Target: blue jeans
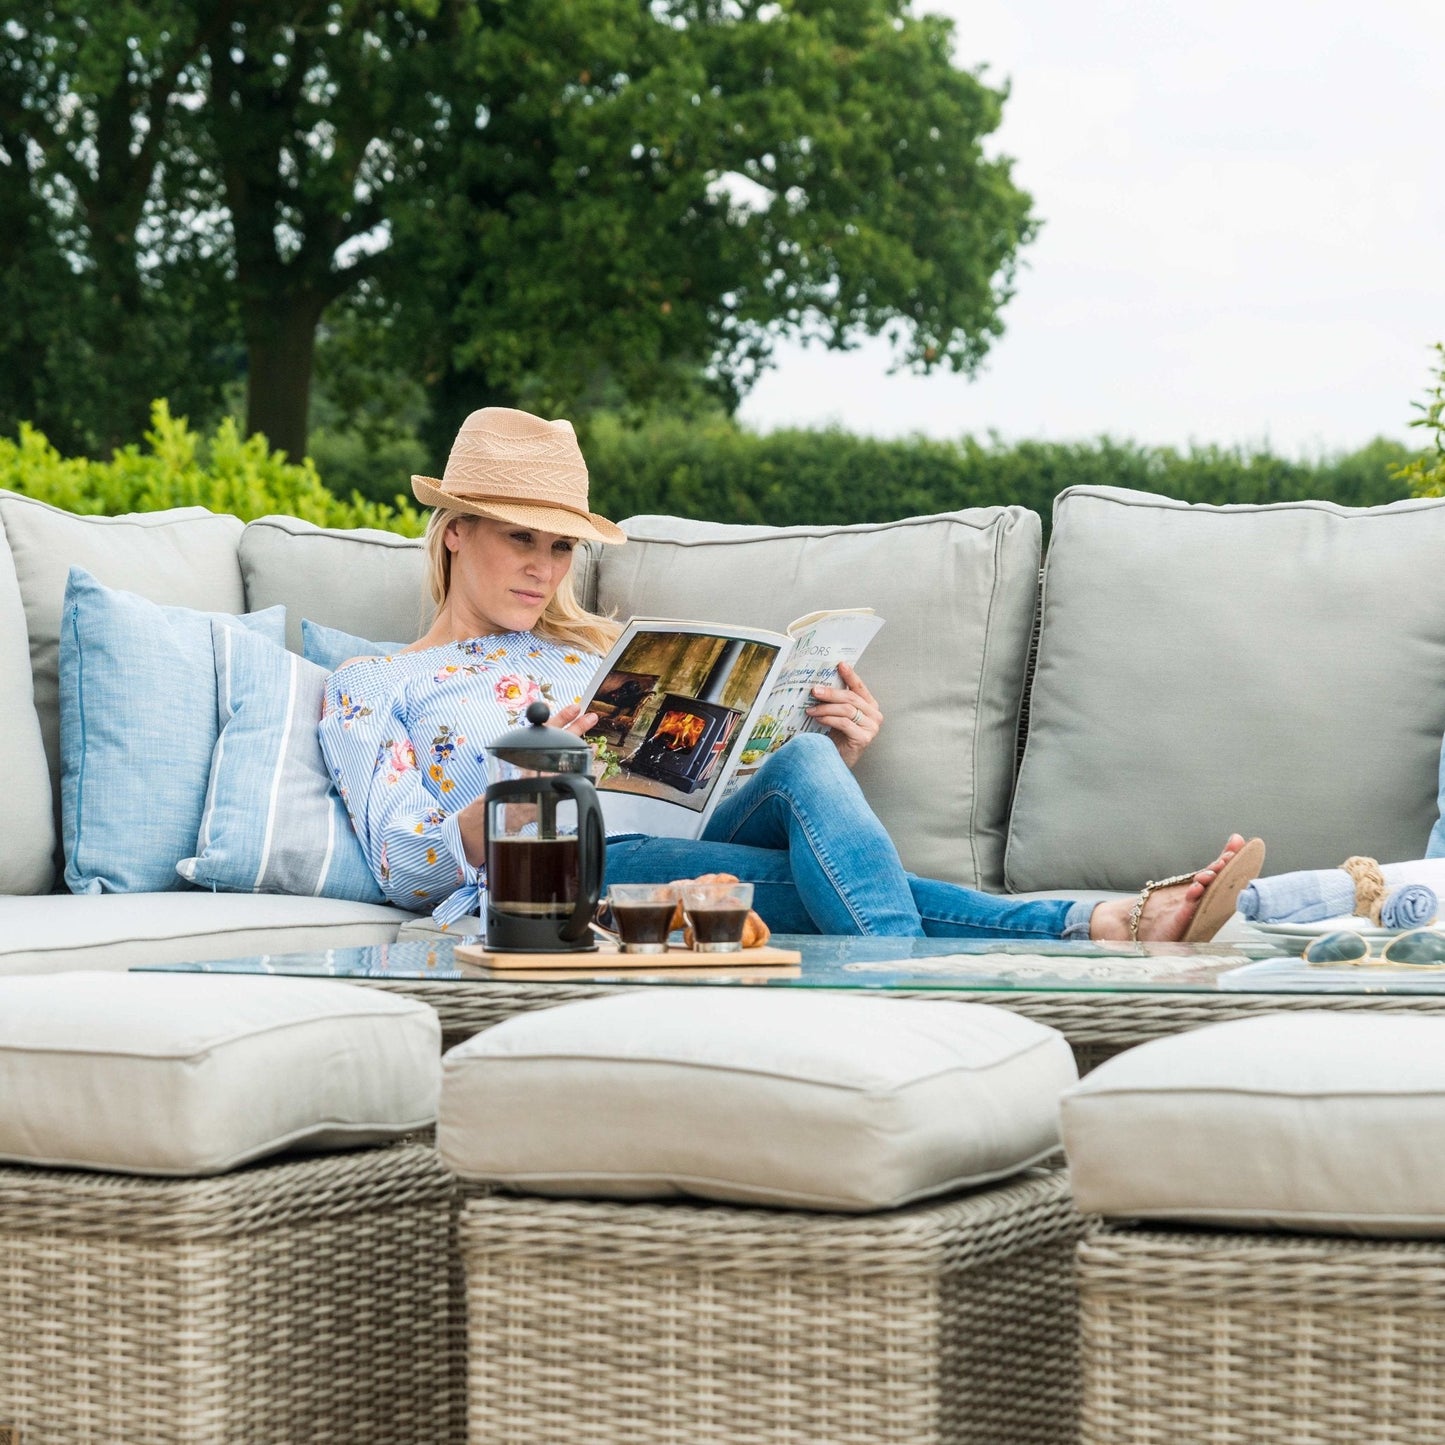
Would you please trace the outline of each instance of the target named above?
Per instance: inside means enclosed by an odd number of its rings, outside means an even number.
[[[894,845],[829,738],[822,734],[800,734],[770,757],[753,777],[715,810],[700,840],[626,834],[609,840],[606,855],[607,882],[660,882],[722,871],[754,884],[754,909],[777,932],[919,937],[1059,939],[1078,918],[1077,906],[1066,900],[1017,901],[906,873]]]

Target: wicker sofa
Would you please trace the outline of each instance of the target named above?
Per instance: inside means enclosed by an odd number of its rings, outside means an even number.
[[[742,528],[651,515],[628,520],[629,546],[578,555],[581,595],[602,610],[779,626],[816,607],[872,604],[887,620],[863,668],[888,717],[884,732],[858,769],[861,782],[913,870],[1000,892],[1110,894],[1208,859],[1229,829],[1266,836],[1272,869],[1332,865],[1353,852],[1390,860],[1423,856],[1437,817],[1445,697],[1445,502],[1426,499],[1359,511],[1324,503],[1208,508],[1109,488],[1074,488],[1058,498],[1047,559],[1036,514],[1006,506],[846,527]],[[303,618],[379,642],[411,639],[422,628],[420,544],[375,531],[328,531],[289,516],[244,523],[197,508],[112,518],[75,516],[16,493],[0,492],[0,717],[9,761],[0,844],[0,974],[103,967],[386,941],[417,916],[380,903],[174,886],[158,892],[70,894],[63,886],[58,660],[61,607],[69,566],[160,603],[229,614],[284,605],[287,646],[299,650]]]

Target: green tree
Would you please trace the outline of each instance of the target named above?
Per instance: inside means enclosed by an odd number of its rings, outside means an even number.
[[[628,0],[516,0],[477,7],[484,20],[469,51],[470,126],[455,130],[454,174],[430,202],[394,216],[394,238],[409,288],[392,291],[417,367],[432,380],[435,446],[442,447],[466,409],[490,401],[570,411],[604,380],[611,399],[639,401],[675,394],[681,376],[702,373],[730,407],[757,378],[779,337],[805,334],[845,348],[866,334],[890,334],[900,367],[973,371],[1000,330],[1018,251],[1035,233],[1029,197],[1012,184],[1009,161],[984,155],[983,142],[999,123],[1005,94],[951,63],[951,22],[913,14],[905,0],[658,0],[647,6]]]
[[[696,393],[700,374],[730,404],[754,381],[780,335],[808,333],[845,347],[865,333],[891,332],[901,366],[974,368],[1000,330],[1017,251],[1034,233],[1028,198],[1011,183],[1009,162],[984,156],[981,145],[1000,120],[1003,94],[951,64],[949,22],[912,16],[905,0],[786,0],[780,4],[677,0],[414,0],[386,5],[347,0],[252,0],[210,42],[211,102],[205,114],[234,235],[239,301],[248,348],[248,425],[294,456],[305,448],[315,337],[356,335],[341,311],[356,307],[381,359],[422,379],[431,401],[431,449],[443,451],[462,413],[488,401],[559,410]]]
[[[0,31],[0,338],[8,364],[0,369],[0,423],[11,431],[22,418],[37,421],[65,446],[98,452],[135,437],[145,425],[151,395],[159,390],[186,407],[212,407],[227,363],[224,248],[216,245],[188,157],[187,134],[202,99],[198,62],[206,39],[202,18],[182,0],[8,0]]]
[[[247,351],[247,428],[294,457],[305,455],[316,335],[326,307],[395,264],[389,243],[388,216],[417,201],[419,181],[435,163],[450,131],[454,67],[471,8],[461,0],[255,0],[241,6],[210,0],[209,12],[225,22],[212,25],[206,51],[210,97],[204,115],[218,187],[230,219],[237,299]]]
[[[1437,343],[1434,348],[1437,360],[1426,401],[1412,404],[1421,414],[1409,424],[1424,429],[1428,434],[1427,448],[1420,455],[1396,469],[1395,475],[1409,485],[1415,496],[1445,496],[1445,343]]]
[[[900,367],[974,369],[999,331],[1018,251],[1034,233],[1029,198],[1012,184],[1009,161],[983,154],[1005,95],[952,64],[950,22],[913,13],[905,0],[223,0],[11,0],[0,26],[0,189],[10,193],[0,250],[8,351],[44,331],[39,381],[15,394],[62,440],[89,446],[134,431],[150,397],[163,390],[204,416],[238,324],[246,353],[247,427],[295,457],[305,453],[316,336],[355,334],[343,310],[354,308],[390,366],[423,380],[437,439],[449,437],[460,412],[489,401],[559,408],[699,395],[699,380],[730,404],[752,384],[781,335],[811,334],[836,347],[880,331],[892,335]],[[26,296],[27,274],[55,292]]]

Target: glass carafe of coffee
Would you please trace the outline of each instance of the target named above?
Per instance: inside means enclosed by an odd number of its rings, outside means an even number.
[[[492,780],[485,793],[486,946],[501,951],[550,953],[592,950],[596,945],[590,926],[600,895],[603,876],[605,839],[600,806],[590,776],[592,753],[587,744],[573,734],[547,726],[549,707],[538,700],[526,709],[527,726],[506,732],[490,747]]]

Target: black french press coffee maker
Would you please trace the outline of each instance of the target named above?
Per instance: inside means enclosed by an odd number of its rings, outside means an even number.
[[[600,805],[590,775],[593,759],[589,746],[573,734],[548,726],[548,704],[536,700],[526,708],[527,726],[508,731],[489,747],[492,780],[485,792],[486,946],[499,951],[549,953],[594,950],[597,946],[590,925],[601,894],[604,868],[605,836]]]

